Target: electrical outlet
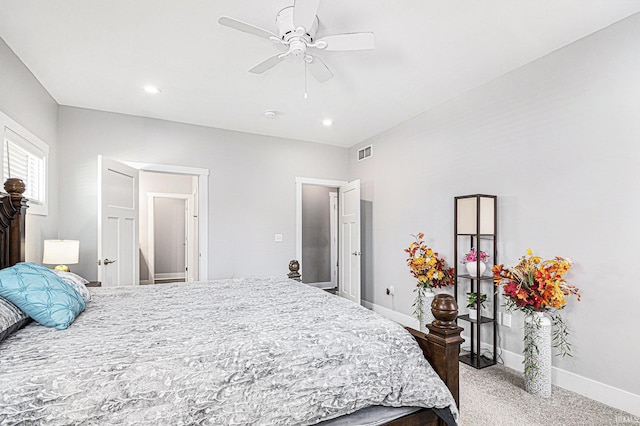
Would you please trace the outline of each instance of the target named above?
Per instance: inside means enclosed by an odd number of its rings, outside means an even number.
[[[394,286],[389,286],[389,293],[392,297],[393,296],[395,295],[395,291]]]
[[[274,237],[274,241],[277,242],[282,242],[283,240],[283,234],[275,234]]]
[[[507,313],[503,314],[502,319],[503,319],[502,324],[507,327],[511,327],[511,323],[512,315],[510,314],[505,314]]]

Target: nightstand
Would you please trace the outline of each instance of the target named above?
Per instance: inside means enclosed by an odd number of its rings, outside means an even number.
[[[84,285],[87,287],[101,287],[101,282],[99,281],[93,281],[86,284]]]

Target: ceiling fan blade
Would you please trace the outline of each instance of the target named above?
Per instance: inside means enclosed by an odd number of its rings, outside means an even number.
[[[330,51],[361,50],[375,49],[375,42],[374,33],[370,32],[363,32],[361,33],[350,33],[325,36],[315,42],[319,48]],[[326,47],[320,47],[325,44],[326,42]]]
[[[222,25],[244,32],[255,35],[259,37],[270,39],[272,37],[280,38],[273,33],[269,31],[241,21],[228,17],[224,16],[219,18],[218,22]]]
[[[295,0],[294,3],[293,22],[296,27],[303,27],[306,31],[310,30],[314,22],[319,6],[320,0]]]
[[[249,72],[256,74],[261,74],[270,69],[274,67],[286,58],[287,54],[277,54],[270,57],[251,68]]]
[[[313,60],[307,64],[310,72],[317,81],[321,83],[325,82],[332,78],[333,76],[332,72],[328,68],[325,63],[316,56],[312,56]]]

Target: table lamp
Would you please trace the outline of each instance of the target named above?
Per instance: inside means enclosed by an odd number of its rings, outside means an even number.
[[[69,270],[68,264],[75,264],[79,263],[79,240],[44,240],[43,258],[42,263],[47,264],[57,264],[57,266],[53,269],[68,272]]]

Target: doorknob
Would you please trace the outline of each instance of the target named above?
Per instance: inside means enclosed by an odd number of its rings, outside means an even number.
[[[361,254],[361,252],[359,251],[355,251],[351,254],[355,256],[360,256]]]
[[[105,264],[103,265],[107,265],[113,263],[117,262],[115,261],[117,260],[110,260],[106,258],[105,258],[103,263]]]

